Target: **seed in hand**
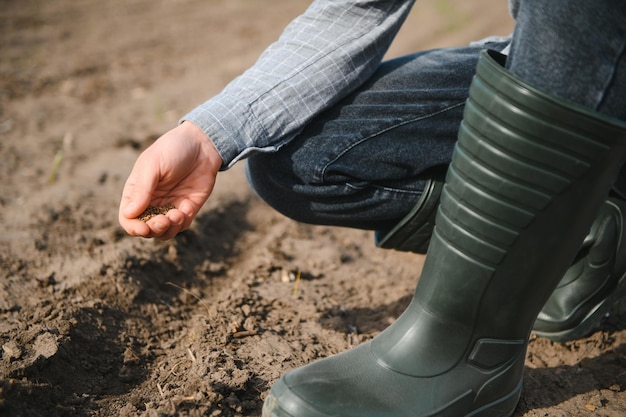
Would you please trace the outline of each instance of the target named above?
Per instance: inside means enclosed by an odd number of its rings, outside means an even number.
[[[174,208],[172,205],[168,205],[164,206],[158,207],[150,206],[136,218],[146,223],[150,219],[160,214],[166,214],[170,210]]]

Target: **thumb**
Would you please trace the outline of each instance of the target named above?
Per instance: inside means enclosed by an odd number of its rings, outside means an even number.
[[[125,218],[133,219],[140,215],[149,205],[153,197],[153,193],[158,182],[158,179],[154,177],[154,173],[146,169],[142,169],[141,165],[136,165],[126,181],[122,194],[120,206],[120,212]]]

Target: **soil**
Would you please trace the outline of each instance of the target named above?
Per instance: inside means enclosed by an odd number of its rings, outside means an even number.
[[[418,255],[375,249],[371,232],[299,224],[275,213],[249,191],[240,165],[220,174],[215,192],[190,229],[168,242],[128,237],[117,224],[117,206],[124,181],[140,151],[177,123],[178,118],[213,94],[254,61],[258,55],[309,2],[302,0],[159,0],[105,1],[91,0],[22,1],[0,0],[0,280],[0,416],[258,416],[270,386],[286,371],[367,341],[393,322],[408,304],[424,259]],[[605,318],[597,331],[582,340],[560,344],[533,336],[529,349],[523,394],[515,416],[623,416],[626,403],[626,311]],[[512,27],[504,1],[419,1],[388,56],[431,47],[459,45],[490,35],[507,35]]]

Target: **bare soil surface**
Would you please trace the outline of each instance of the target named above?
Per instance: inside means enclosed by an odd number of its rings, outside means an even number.
[[[304,0],[141,0],[119,1],[77,0],[0,0],[0,395],[0,416],[258,416],[270,386],[286,371],[367,341],[393,322],[408,304],[421,270],[421,256],[375,249],[371,232],[297,224],[270,210],[249,191],[239,166],[220,174],[216,190],[190,230],[166,243],[127,237],[117,224],[117,207],[123,183],[139,152],[175,124],[180,116],[216,92],[251,63],[279,34],[284,25],[309,5]],[[591,336],[563,345],[532,337],[522,398],[515,416],[623,416],[626,405],[626,312],[609,316]],[[492,34],[506,35],[512,27],[504,1],[419,1],[389,56],[431,47],[459,45]]]

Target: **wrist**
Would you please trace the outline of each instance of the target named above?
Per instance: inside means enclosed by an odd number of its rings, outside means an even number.
[[[189,121],[184,121],[177,127],[182,130],[184,135],[191,138],[199,144],[201,152],[208,160],[215,173],[217,173],[221,168],[223,164],[223,160],[216,147],[209,136],[195,124]]]

